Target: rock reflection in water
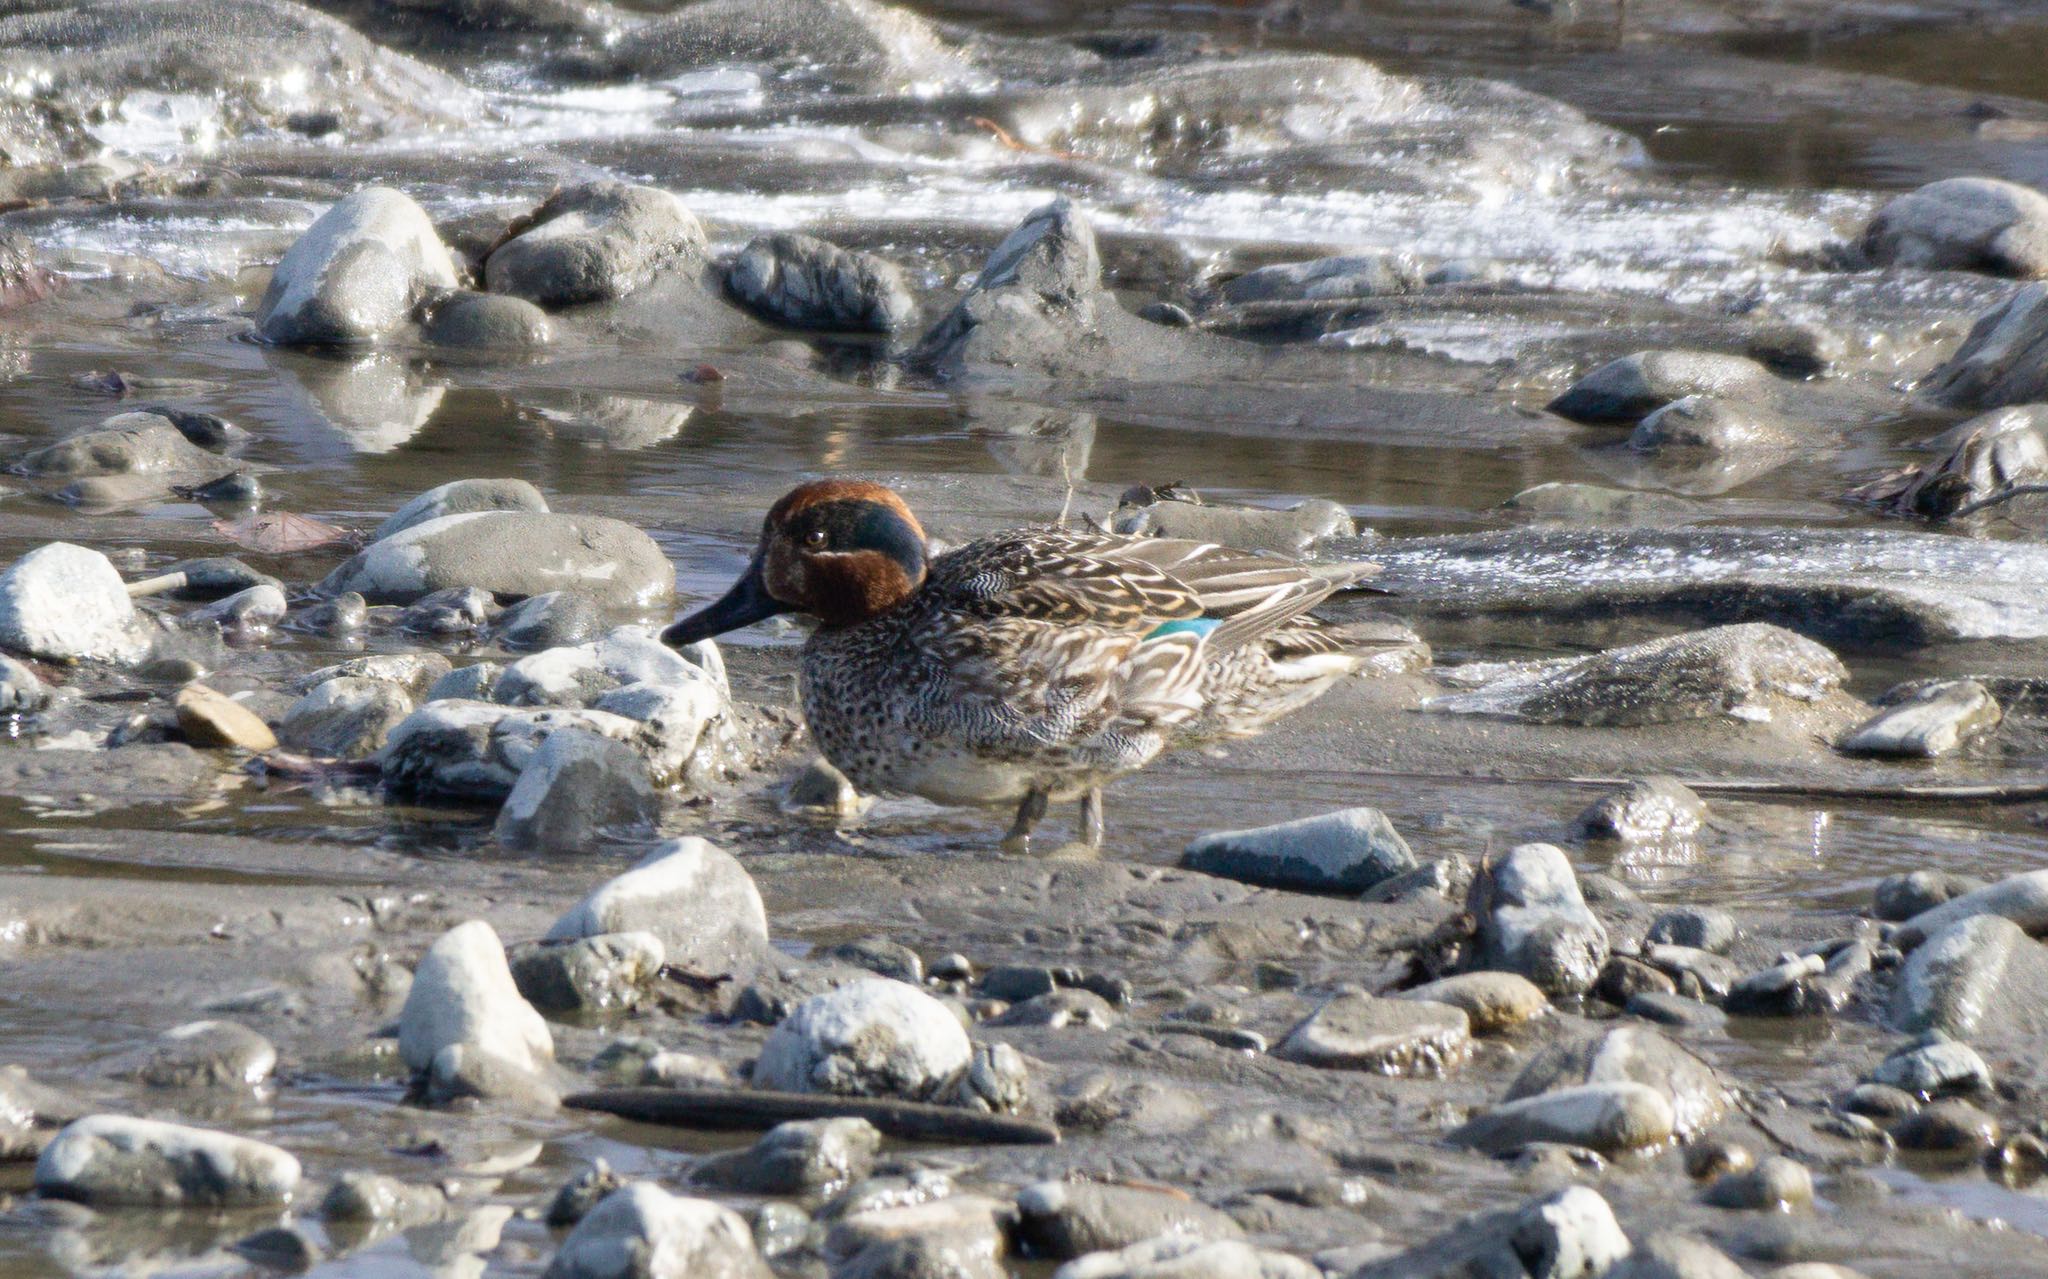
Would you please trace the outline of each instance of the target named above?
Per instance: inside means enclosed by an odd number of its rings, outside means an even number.
[[[429,379],[400,357],[385,353],[349,356],[272,353],[270,357],[295,408],[341,439],[353,453],[388,453],[407,443],[425,427],[445,396],[445,384]]]

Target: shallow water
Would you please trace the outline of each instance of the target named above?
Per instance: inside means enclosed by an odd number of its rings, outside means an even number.
[[[1323,435],[1290,428],[1285,417],[1119,401],[1077,410],[1090,388],[962,392],[905,378],[870,349],[837,346],[820,358],[839,377],[782,384],[749,348],[565,347],[532,362],[498,365],[403,347],[347,358],[267,349],[248,339],[244,317],[276,256],[335,193],[371,179],[404,185],[445,225],[521,211],[559,182],[608,173],[677,190],[729,250],[760,230],[804,227],[902,257],[923,289],[943,299],[1005,230],[1056,191],[1074,194],[1106,235],[1114,280],[1142,301],[1148,261],[1221,270],[1336,251],[1390,250],[1487,268],[1540,300],[1507,316],[1489,302],[1383,312],[1325,336],[1377,385],[1534,409],[1578,356],[1673,319],[1668,309],[1773,316],[1888,336],[1939,326],[1953,336],[2007,285],[1968,278],[1848,278],[1817,263],[1891,191],[1962,172],[2048,180],[2048,29],[2033,12],[1856,23],[1785,32],[1623,14],[1591,2],[1553,21],[1508,4],[997,4],[954,0],[924,10],[992,33],[1065,37],[1166,27],[1229,47],[1353,55],[1435,86],[1460,75],[1503,80],[1582,111],[1591,124],[1533,113],[1499,153],[1454,151],[1434,129],[1468,109],[1450,97],[1416,109],[1370,105],[1314,139],[1386,126],[1367,161],[1299,141],[1157,155],[1114,139],[1017,151],[963,119],[965,98],[913,103],[795,95],[751,69],[711,65],[674,78],[604,86],[554,84],[498,41],[451,52],[390,31],[391,42],[460,73],[489,108],[473,128],[340,145],[275,138],[219,142],[205,102],[136,96],[97,133],[118,154],[171,169],[231,169],[256,195],[67,204],[0,214],[71,278],[63,302],[0,319],[0,434],[37,444],[126,407],[75,382],[94,369],[201,383],[178,398],[248,426],[275,507],[363,528],[429,485],[484,474],[530,478],[561,509],[609,514],[647,528],[675,562],[686,601],[719,590],[746,560],[761,510],[796,477],[846,471],[897,483],[941,538],[1111,507],[1126,485],[1186,480],[1212,499],[1273,506],[1329,497],[1389,540],[1520,527],[1500,503],[1532,485],[1569,479],[1694,497],[1697,525],[1741,530],[1898,528],[1838,497],[1951,420],[1937,412],[1848,413],[1835,436],[1756,476],[1664,471],[1597,427],[1454,441],[1369,415]],[[616,857],[543,865],[503,854],[479,814],[393,808],[364,793],[235,779],[206,803],[140,806],[120,793],[0,801],[0,886],[20,881],[284,889],[379,880],[534,905],[572,898]],[[1578,855],[1653,901],[1768,912],[1785,933],[1862,908],[1880,877],[1922,867],[1993,877],[2041,866],[2048,839],[2029,806],[1718,799],[1709,830],[1677,846]],[[1109,810],[1115,860],[1169,866],[1191,834],[1373,803],[1430,855],[1486,856],[1530,839],[1558,840],[1598,788],[1555,778],[1517,781],[1272,767],[1228,754],[1172,759],[1116,789]],[[118,1066],[202,980],[155,971],[134,990],[77,989],[67,968],[38,958],[0,982],[5,1057],[119,1103]],[[358,1162],[437,1176],[446,1163],[389,1153],[440,1120],[402,1106],[392,1064],[361,1049],[312,1063],[268,1096],[222,1105],[220,1125],[258,1127],[327,1175]],[[853,836],[796,832],[754,794],[700,823],[743,853],[845,858],[849,874],[984,856],[989,817],[888,802]],[[22,1207],[0,1218],[0,1274],[237,1271],[220,1222],[134,1228],[108,1220],[56,1231]],[[226,549],[208,509],[183,500],[92,514],[25,490],[0,499],[0,560],[56,538],[141,551],[140,569]],[[539,1196],[588,1157],[655,1174],[740,1139],[505,1119],[497,1139],[547,1143],[476,1202]],[[481,1250],[506,1272],[538,1273],[552,1245],[537,1223],[514,1218],[490,1248],[455,1247],[442,1227],[406,1232],[327,1264],[326,1275],[455,1274]],[[1420,626],[1446,659],[1543,657],[1609,642],[1501,618]],[[1874,652],[1852,661],[1859,693],[1915,676],[2032,667],[2038,653],[1988,645]],[[1893,1169],[1902,1195],[2048,1236],[2042,1197]],[[1813,1045],[1777,1027],[1750,1028],[1714,1060],[1758,1086],[1799,1086]],[[762,629],[730,639],[737,685],[759,701],[785,701],[794,631]],[[280,630],[246,668],[277,677],[358,652],[361,645]],[[1857,368],[1881,388],[1926,370],[1882,340]],[[318,580],[338,555],[250,559],[294,583]],[[787,934],[797,945],[873,928],[821,915]],[[1499,1187],[1433,1186],[1448,1210],[1494,1205]],[[703,363],[739,371],[709,387],[679,376]],[[1530,580],[1590,570],[1542,562]],[[1528,566],[1491,564],[1487,587]],[[418,643],[382,632],[371,649]]]

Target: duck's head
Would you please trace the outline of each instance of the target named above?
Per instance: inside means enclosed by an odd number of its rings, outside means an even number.
[[[808,613],[830,628],[855,624],[892,609],[914,594],[926,579],[927,551],[925,533],[902,499],[885,486],[857,481],[830,479],[804,484],[786,495],[767,513],[757,550],[745,573],[722,598],[668,626],[661,638],[678,648],[783,613]]]

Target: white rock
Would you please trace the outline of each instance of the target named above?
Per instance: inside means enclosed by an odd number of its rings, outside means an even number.
[[[950,1084],[970,1063],[973,1048],[958,1018],[939,1000],[905,983],[879,977],[859,980],[804,1001],[770,1033],[754,1066],[754,1086],[785,1091],[929,1098]]]
[[[1093,1253],[1066,1263],[1053,1273],[1053,1279],[1322,1279],[1322,1271],[1308,1261],[1238,1241],[1209,1241],[1183,1236],[1170,1236],[1134,1244],[1116,1251]]]
[[[735,1211],[710,1201],[672,1195],[650,1182],[638,1181],[616,1190],[597,1204],[568,1235],[546,1271],[547,1279],[773,1279],[772,1273],[757,1252],[749,1226]]]
[[[454,587],[476,587],[501,597],[524,597],[559,590],[579,591],[604,607],[645,608],[670,599],[674,588],[674,567],[648,535],[632,525],[602,517],[513,510],[488,510],[446,515],[408,527],[372,543],[334,571],[319,586],[324,595],[356,591],[373,603],[409,603],[434,591]]]
[[[139,660],[147,651],[146,633],[137,616],[119,573],[102,553],[59,541],[32,550],[0,575],[0,646],[25,655],[59,661],[98,660],[128,663]]]
[[[511,479],[470,479],[451,481],[422,492],[401,506],[377,528],[370,538],[373,542],[413,526],[448,515],[498,510],[521,510],[544,513],[550,510],[544,495],[527,480]]]
[[[453,1044],[467,1044],[537,1074],[553,1061],[553,1039],[545,1021],[518,993],[499,937],[486,921],[473,920],[453,928],[434,943],[418,967],[400,1019],[399,1049],[402,1059],[413,1071],[428,1071],[439,1051]]]
[[[373,186],[362,189],[334,204],[305,231],[278,263],[257,312],[258,330],[266,340],[286,344],[332,344],[374,340],[405,324],[415,303],[430,289],[456,287],[460,280],[454,262],[421,207],[394,189]]]
[[[1978,915],[1989,914],[2003,916],[2030,934],[2038,936],[2048,932],[2048,869],[2019,874],[1953,898],[1912,917],[1902,924],[1891,939],[1902,948],[1911,949],[1925,939],[1957,922]]]
[[[1656,1089],[1639,1083],[1616,1081],[1563,1088],[1495,1106],[1449,1134],[1450,1141],[1495,1153],[1539,1142],[1565,1143],[1607,1153],[1657,1145],[1672,1139],[1677,1122],[1670,1099]]]
[[[750,876],[734,857],[699,837],[683,837],[658,845],[630,870],[599,887],[548,929],[548,939],[566,939],[645,930],[661,938],[671,963],[700,973],[728,972],[754,962],[768,943],[768,923],[762,900]]]
[[[35,1188],[44,1195],[100,1205],[139,1205],[228,1207],[279,1203],[287,1201],[302,1175],[298,1161],[287,1152],[262,1142],[205,1129],[103,1113],[76,1120],[58,1133],[38,1158],[34,1176]]]

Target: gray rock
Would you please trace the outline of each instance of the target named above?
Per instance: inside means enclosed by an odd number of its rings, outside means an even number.
[[[121,577],[102,553],[60,541],[32,550],[0,574],[0,645],[22,655],[63,662],[93,660],[133,664],[148,652],[147,634],[133,607]]]
[[[139,1206],[225,1208],[278,1204],[288,1201],[300,1178],[300,1163],[289,1153],[264,1143],[220,1132],[102,1113],[69,1123],[43,1150],[35,1168],[35,1189],[43,1195],[101,1206]]]
[[[563,1228],[575,1225],[606,1197],[629,1184],[626,1179],[613,1172],[605,1160],[598,1158],[580,1170],[561,1186],[550,1202],[544,1219],[550,1227]]]
[[[1207,834],[1189,843],[1179,862],[1182,867],[1255,884],[1313,891],[1358,893],[1418,865],[1413,852],[1381,811],[1367,807],[1358,807],[1260,828]]]
[[[1809,1209],[1813,1205],[1814,1187],[1811,1174],[1804,1165],[1782,1156],[1768,1156],[1748,1170],[1728,1173],[1717,1179],[1708,1189],[1704,1201],[1713,1206],[1732,1209],[1785,1212]]]
[[[693,1169],[693,1178],[703,1183],[754,1194],[774,1195],[833,1194],[868,1175],[881,1142],[881,1133],[863,1118],[835,1118],[780,1123],[748,1149],[711,1157]]]
[[[1542,990],[1523,977],[1507,972],[1475,972],[1454,975],[1398,992],[1393,998],[1445,1004],[1465,1011],[1474,1034],[1487,1034],[1509,1029],[1550,1013],[1550,1003]]]
[[[1837,746],[1846,753],[1915,758],[1934,758],[1954,752],[1973,739],[1996,728],[2004,714],[1990,691],[1975,680],[1943,680],[1920,686],[1847,733]]]
[[[421,698],[422,702],[454,700],[492,702],[497,679],[504,668],[497,662],[483,661],[448,671],[430,684]]]
[[[387,336],[409,321],[413,309],[430,291],[456,288],[460,274],[425,213],[409,197],[389,188],[371,185],[332,205],[281,258],[255,314],[259,334],[267,341],[284,345],[340,345],[371,341]]]
[[[522,997],[512,977],[501,942],[488,923],[475,919],[448,931],[434,943],[418,966],[399,1021],[399,1051],[406,1065],[416,1071],[428,1071],[442,1050],[454,1044],[477,1048],[530,1073],[539,1074],[553,1062],[553,1039],[545,1021]]]
[[[970,1064],[971,1044],[958,1019],[944,1004],[912,986],[882,978],[864,978],[804,1001],[770,1033],[753,1068],[754,1086],[798,1092],[930,1098],[947,1089]]]
[[[610,738],[573,727],[550,733],[519,775],[496,820],[493,833],[507,848],[556,852],[590,852],[609,839],[645,837],[659,821],[661,803],[638,752]]]
[[[2048,277],[2048,196],[2020,184],[1983,177],[1957,177],[1933,182],[1891,200],[1874,217],[1862,237],[1862,252],[1875,264],[1938,270],[1965,270],[2021,278]]]
[[[111,416],[97,427],[27,452],[11,464],[11,471],[46,478],[141,475],[183,478],[213,477],[227,468],[219,457],[193,445],[168,417],[157,412],[137,411]]]
[[[317,669],[298,679],[293,687],[303,694],[333,678],[358,678],[387,682],[402,688],[417,700],[429,700],[422,695],[452,669],[448,658],[440,653],[425,651],[411,653],[379,654],[360,657]]]
[[[1800,439],[1794,427],[1760,406],[1710,395],[1687,395],[1655,409],[1642,419],[1630,436],[1630,447],[1643,452],[1657,452],[1669,449],[1726,452],[1790,446]]]
[[[2048,284],[2036,283],[2023,287],[1979,318],[1952,356],[1921,382],[1921,392],[1937,403],[1957,409],[1981,410],[2048,401]]]
[[[545,940],[522,943],[509,948],[507,956],[513,979],[521,995],[536,1008],[549,1012],[601,1011],[633,1008],[665,964],[666,950],[658,936],[643,931],[598,935],[570,940]]]
[[[438,1218],[447,1206],[447,1196],[436,1187],[416,1185],[387,1175],[362,1172],[344,1172],[336,1178],[321,1201],[320,1212],[327,1220],[368,1223],[418,1224]]]
[[[1032,1109],[1031,1081],[1028,1068],[1021,1053],[1006,1043],[976,1044],[968,1068],[948,1097],[952,1103],[970,1109],[999,1114],[1023,1114]]]
[[[1252,270],[1225,283],[1220,296],[1231,306],[1281,301],[1333,301],[1411,292],[1421,286],[1423,273],[1413,259],[1399,252],[1325,257],[1304,262],[1279,264]]]
[[[989,1024],[1001,1026],[1030,1026],[1054,1029],[1081,1027],[1105,1030],[1114,1028],[1117,1022],[1116,1013],[1108,1001],[1093,992],[1077,989],[1058,989],[1012,1006],[1000,1016],[992,1019]]]
[[[1579,994],[1591,989],[1607,956],[1607,930],[1586,906],[1570,864],[1562,851],[1549,844],[1524,844],[1509,851],[1501,860],[1475,878],[1467,906],[1479,921],[1478,967],[1519,973],[1549,994]]]
[[[1888,1017],[1890,1026],[1911,1035],[1936,1030],[1959,1039],[1992,1039],[2048,1033],[2048,948],[2028,937],[2017,924],[1997,914],[1970,914],[1932,934],[1910,954],[1894,986]]]
[[[327,595],[354,590],[373,603],[406,603],[447,587],[475,586],[500,597],[523,597],[558,590],[578,590],[607,607],[648,608],[669,599],[674,591],[674,569],[658,546],[641,530],[612,519],[519,511],[492,511],[447,515],[410,526],[372,543],[328,576],[318,588]]]
[[[1689,396],[1724,397],[1738,401],[1757,398],[1758,389],[1770,386],[1774,380],[1763,365],[1746,357],[1691,351],[1643,351],[1610,362],[1583,376],[1547,406],[1549,411],[1574,420],[1591,423],[1636,422],[1659,408]]]
[[[484,277],[491,292],[513,295],[548,308],[615,300],[627,296],[668,265],[701,259],[706,239],[697,219],[676,195],[654,188],[602,180],[558,191],[523,219],[520,233],[497,247],[485,262]]]
[[[1723,717],[1753,719],[1771,716],[1774,701],[1815,702],[1839,689],[1848,676],[1845,666],[1826,648],[1789,630],[1757,622],[1696,631],[1577,658],[1456,668],[1444,676],[1475,690],[1426,699],[1421,708],[1435,712],[1510,716],[1532,723],[1598,726],[1631,726]]]
[[[295,1225],[264,1228],[252,1233],[229,1245],[229,1250],[244,1259],[271,1270],[293,1273],[305,1272],[326,1258],[325,1251],[309,1232]]]
[[[1535,1143],[1558,1143],[1582,1147],[1606,1154],[1658,1145],[1674,1137],[1676,1121],[1669,1100],[1661,1090],[1638,1083],[1621,1081],[1580,1085],[1543,1092],[1493,1106],[1447,1134],[1448,1141],[1492,1153],[1502,1153]]]
[[[836,945],[824,951],[823,958],[865,969],[878,975],[919,987],[924,983],[925,971],[921,957],[908,947],[883,937],[868,937]]]
[[[775,233],[752,240],[727,268],[726,286],[736,300],[771,321],[803,329],[893,333],[915,318],[916,302],[896,265],[872,254],[848,251],[825,241],[795,233]]]
[[[163,1033],[136,1076],[150,1086],[164,1088],[249,1088],[266,1082],[277,1064],[277,1049],[268,1039],[243,1025],[219,1020],[204,1020],[184,1024]]]
[[[1638,842],[1687,838],[1699,832],[1707,814],[1706,804],[1696,793],[1674,778],[1658,776],[1631,782],[1625,790],[1603,796],[1580,813],[1574,825],[1583,837]]]
[[[54,694],[31,667],[13,658],[0,655],[0,715],[14,715],[29,714],[47,708]]]
[[[1539,518],[1604,523],[1668,526],[1696,519],[1704,512],[1700,504],[1682,497],[1573,482],[1549,482],[1518,492],[1501,504],[1505,507]]]
[[[1036,1254],[1066,1261],[1090,1253],[1116,1250],[1151,1239],[1177,1237],[1210,1240],[1242,1240],[1245,1232],[1227,1215],[1196,1200],[1135,1187],[1084,1181],[1045,1181],[1024,1187],[1017,1195],[1018,1235]]]
[[[1893,1139],[1903,1148],[1976,1158],[1996,1144],[2001,1136],[2001,1126],[1996,1118],[1964,1101],[1949,1099],[1934,1102],[1905,1116],[1890,1129]]]
[[[1606,1279],[1745,1279],[1743,1270],[1724,1254],[1710,1244],[1694,1237],[1666,1232],[1651,1235],[1621,1264],[1607,1272]]]
[[[284,592],[275,585],[260,584],[193,610],[182,620],[187,624],[202,623],[215,625],[227,632],[243,635],[259,634],[282,622],[288,612],[289,604]]]
[[[1712,1033],[1725,1032],[1728,1016],[1715,1006],[1679,994],[1653,991],[1641,991],[1630,996],[1623,1009],[1627,1015],[1676,1029]]]
[[[668,648],[641,627],[622,627],[591,643],[536,652],[508,665],[493,687],[494,700],[514,706],[589,706],[614,689],[637,684],[683,689],[705,685],[722,699],[724,691],[723,667],[714,644],[693,645],[687,655]]]
[[[777,79],[848,90],[887,93],[982,82],[984,73],[973,73],[970,62],[943,41],[930,23],[912,11],[872,0],[706,0],[640,26],[616,42],[610,52],[620,73],[655,79],[691,72],[714,63],[736,63],[771,69]]]
[[[445,699],[422,705],[391,731],[378,755],[382,779],[394,792],[430,799],[501,804],[515,786],[520,770],[504,760],[497,748],[497,730],[504,721],[521,712],[491,703]]]
[[[1327,1068],[1360,1070],[1389,1075],[1432,1075],[1444,1073],[1462,1063],[1470,1054],[1470,1020],[1461,1008],[1427,1001],[1383,999],[1363,994],[1336,996],[1296,1025],[1274,1050],[1276,1057]]]
[[[1874,891],[1873,912],[1877,919],[1889,921],[1904,921],[1953,899],[1987,886],[1981,879],[1946,871],[1918,870],[1891,875],[1880,880]]]
[[[1062,197],[1034,211],[992,251],[968,294],[924,335],[911,357],[913,363],[941,371],[956,370],[971,364],[1015,362],[1011,350],[1065,346],[1074,331],[1086,331],[1099,300],[1101,264],[1093,230],[1068,199]]]
[[[1723,1009],[1733,1015],[1793,1016],[1832,1013],[1848,1005],[1856,980],[1872,970],[1875,956],[1869,944],[1851,940],[1824,957],[1819,954],[1799,954],[1735,982],[1723,999]]]
[[[379,752],[389,735],[414,710],[411,699],[400,686],[386,681],[340,676],[317,685],[287,708],[277,730],[279,741],[290,749],[314,756],[364,760]]]
[[[832,1205],[842,1209],[825,1238],[823,1254],[832,1262],[834,1279],[1003,1279],[1011,1273],[1005,1263],[1009,1230],[1015,1215],[1012,1205],[978,1194],[952,1193],[949,1179],[921,1173],[913,1180],[873,1179]]]
[[[1910,949],[1954,923],[1979,915],[1997,915],[2014,923],[2031,935],[2048,934],[2048,869],[2019,874],[1949,899],[1905,921],[1890,938],[1903,949]]]
[[[514,649],[531,650],[582,644],[596,637],[602,630],[603,620],[599,608],[585,595],[564,591],[553,591],[525,599],[505,610],[493,623],[493,638],[502,646]]]
[[[1870,1075],[1871,1082],[1925,1097],[1956,1093],[1989,1092],[1993,1083],[1991,1069],[1978,1052],[1967,1044],[1942,1037],[1931,1036],[1888,1055]]]
[[[519,479],[468,479],[449,482],[428,490],[408,501],[382,523],[371,536],[371,541],[378,541],[416,525],[445,516],[496,511],[521,511],[533,513],[550,513],[546,498],[530,482]]]
[[[465,291],[458,291],[433,300],[423,311],[422,338],[436,345],[468,349],[501,351],[540,348],[552,344],[556,337],[552,322],[541,308],[522,298]]]
[[[1322,1272],[1313,1264],[1290,1255],[1234,1240],[1217,1241],[1183,1237],[1168,1237],[1131,1244],[1114,1252],[1096,1253],[1070,1261],[1053,1272],[1052,1279],[1320,1279]]]
[[[1939,457],[1925,464],[1896,469],[1857,487],[1845,495],[1849,500],[1873,504],[1889,514],[1940,521],[1957,516],[1964,508],[2015,486],[2048,482],[2048,447],[2034,413],[2027,409],[2010,409],[1981,415],[1937,438],[1947,442]]]
[[[784,811],[838,823],[855,821],[874,801],[860,794],[848,778],[821,755],[809,760],[785,785],[778,804]]]
[[[1180,499],[1172,489],[1165,493],[1143,486],[1125,494],[1108,521],[1113,532],[1206,541],[1243,549],[1269,552],[1292,557],[1306,556],[1317,543],[1329,537],[1356,535],[1357,523],[1344,507],[1324,499],[1312,499],[1283,510],[1213,504]]]
[[[697,837],[686,837],[659,844],[631,869],[599,887],[550,927],[547,938],[560,940],[622,932],[649,931],[663,941],[669,964],[706,975],[752,968],[769,942],[765,909],[751,878],[733,856]]]
[[[1668,1103],[1675,1133],[1687,1140],[1707,1130],[1725,1114],[1734,1100],[1711,1066],[1650,1028],[1623,1025],[1573,1042],[1549,1045],[1535,1055],[1507,1091],[1506,1100],[1515,1101],[1578,1086],[1614,1082],[1631,1082],[1657,1089]]]
[[[680,679],[661,682],[643,681],[624,684],[595,698],[594,711],[619,716],[640,726],[631,741],[649,774],[660,784],[681,784],[694,790],[717,776],[732,758],[734,744],[731,703],[722,678],[687,663],[690,673]]]
[[[1474,1279],[1478,1276],[1525,1279],[1586,1279],[1606,1275],[1631,1252],[1631,1246],[1605,1199],[1586,1186],[1571,1186],[1514,1208],[1470,1217],[1428,1242],[1354,1271],[1350,1279]]]
[[[65,1124],[88,1113],[90,1108],[83,1100],[36,1081],[20,1066],[0,1066],[0,1162],[15,1162],[34,1159],[53,1134]]]
[[[426,635],[472,635],[484,629],[494,608],[494,602],[489,594],[475,587],[450,587],[427,594],[407,605],[400,621],[401,629],[410,633]]]
[[[1725,954],[1737,938],[1737,927],[1734,917],[1726,911],[1714,907],[1696,906],[1682,906],[1663,911],[1652,923],[1645,937],[1646,943],[1672,945]]]
[[[1455,854],[1424,862],[1412,870],[1383,880],[1361,896],[1361,901],[1380,904],[1438,899],[1461,899],[1469,889],[1474,872],[1468,859]]]
[[[636,1181],[608,1195],[583,1217],[565,1239],[545,1272],[548,1279],[774,1279],[758,1252],[745,1220],[730,1209],[706,1200],[673,1196],[650,1181]]]

